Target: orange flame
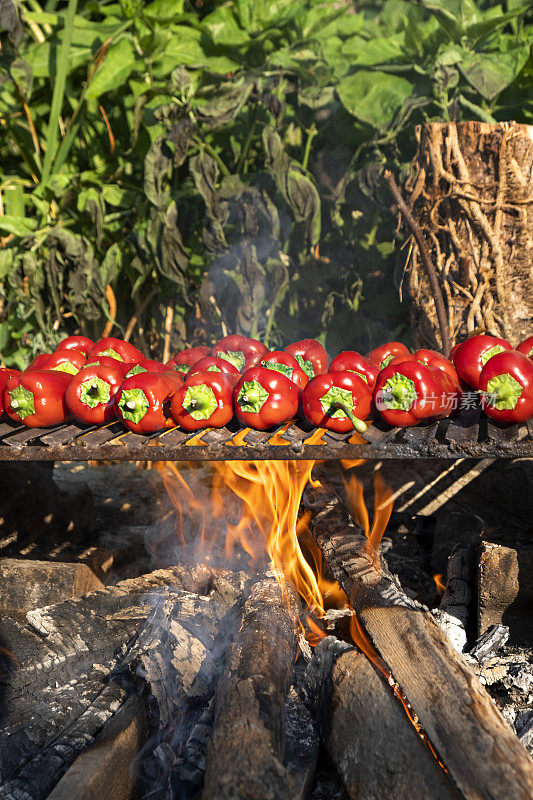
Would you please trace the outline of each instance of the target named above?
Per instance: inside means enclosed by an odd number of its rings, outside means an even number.
[[[446,588],[446,587],[442,580],[442,574],[435,574],[433,577],[434,582],[435,582],[438,593],[441,595],[443,594]]]
[[[194,485],[198,477],[205,484],[206,468],[195,462],[178,465],[174,462],[160,462],[157,466],[162,475],[167,492],[176,510],[175,524],[179,540],[185,545],[187,522],[205,551],[203,556],[206,560],[222,527],[226,557],[232,558],[238,545],[248,554],[252,565],[259,568],[268,560],[287,601],[286,582],[296,589],[307,609],[306,632],[309,643],[314,644],[326,635],[315,619],[323,616],[327,608],[347,608],[348,600],[344,591],[328,572],[321,551],[308,529],[309,513],[300,514],[301,498],[306,485],[321,486],[320,481],[311,477],[315,461],[266,460],[262,461],[223,461],[210,463],[208,477],[212,485],[206,500],[205,489]],[[352,474],[345,482],[349,506],[356,520],[366,532],[369,548],[377,548],[388,522],[392,506],[391,493],[377,472],[374,480],[375,496],[372,524],[364,500],[362,483]],[[361,462],[349,460],[342,465],[348,468],[356,467]],[[230,502],[231,496],[239,498],[239,508]]]

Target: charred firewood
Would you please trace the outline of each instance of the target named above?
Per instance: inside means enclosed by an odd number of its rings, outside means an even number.
[[[454,782],[465,798],[498,797],[522,800],[533,792],[533,762],[507,724],[466,662],[455,650],[426,609],[405,595],[381,558],[370,549],[361,529],[355,525],[346,508],[331,488],[322,487],[304,492],[304,505],[312,511],[310,529],[335,577],[346,593],[372,643],[398,683]]]
[[[407,719],[390,689],[362,653],[333,637],[327,637],[316,648],[306,673],[306,685],[309,701],[316,716],[325,745],[341,775],[349,797],[358,800],[363,797],[371,800],[456,800],[460,797],[444,772]]]
[[[467,633],[470,615],[470,606],[472,597],[471,586],[474,573],[474,557],[473,548],[459,545],[453,549],[448,561],[446,587],[438,610],[433,611],[433,615],[442,629],[458,652],[463,652],[467,642]]]
[[[216,593],[217,574],[210,570],[176,567],[155,572],[82,597],[28,613],[26,627],[8,618],[0,622],[0,690],[1,712],[0,735],[0,771],[4,782],[0,791],[1,800],[28,798],[39,800],[47,795],[79,753],[93,742],[96,735],[126,699],[127,691],[110,679],[110,673],[140,624],[154,609],[149,600],[150,592],[168,584],[186,597],[185,587],[197,586],[201,591]],[[222,581],[222,591],[228,593],[226,582]]]
[[[241,800],[259,800],[276,797],[289,799],[300,796],[297,783],[283,763],[285,747],[285,704],[291,683],[296,652],[296,638],[293,621],[283,605],[280,589],[274,579],[268,577],[253,585],[245,605],[241,627],[231,647],[224,672],[216,691],[214,732],[207,750],[203,800],[224,800],[237,797]]]

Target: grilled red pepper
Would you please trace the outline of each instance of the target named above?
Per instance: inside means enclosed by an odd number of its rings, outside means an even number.
[[[31,428],[48,427],[67,422],[70,415],[65,399],[65,394],[72,377],[69,373],[42,370],[34,370],[9,379],[4,392],[4,403],[5,409],[10,418]]]
[[[268,369],[275,370],[286,376],[301,389],[305,387],[309,381],[309,377],[305,371],[300,366],[295,358],[285,351],[277,351],[267,353],[260,362],[260,366]]]
[[[37,370],[41,370],[45,368],[45,364],[52,354],[50,353],[43,353],[45,354],[40,354],[35,357],[25,369],[24,372],[27,372]]]
[[[523,341],[517,346],[516,350],[521,353],[525,355],[531,359],[533,359],[533,336],[530,336]]]
[[[192,365],[186,377],[189,378],[193,375],[199,372],[217,372],[232,375],[237,380],[240,376],[239,370],[230,362],[218,357],[212,355],[203,357]]]
[[[126,363],[137,363],[145,358],[143,354],[132,344],[123,340],[112,337],[106,337],[98,341],[91,349],[87,355],[87,362],[89,363],[101,356],[107,356]]]
[[[142,359],[136,363],[127,365],[128,369],[125,374],[125,377],[130,377],[133,375],[148,372],[162,374],[168,372],[168,366],[160,362],[149,359]]]
[[[449,416],[456,407],[460,393],[459,387],[447,373],[434,366],[429,366],[414,360],[407,360],[399,364],[390,364],[382,370],[378,376],[373,396],[375,405],[387,423],[392,426],[405,427],[417,424],[426,419],[440,419]]]
[[[123,375],[115,359],[114,361],[117,366],[94,365],[83,368],[71,381],[66,392],[66,402],[70,412],[78,422],[90,424],[103,424],[109,422],[115,418],[113,399],[123,380]]]
[[[387,366],[394,357],[401,355],[409,355],[409,350],[405,345],[399,342],[393,341],[384,344],[374,349],[367,354],[366,358],[375,366],[380,370]]]
[[[310,379],[320,374],[324,374],[328,371],[329,357],[325,349],[319,342],[314,339],[304,339],[293,343],[285,347],[285,351],[294,357],[300,366]]]
[[[172,369],[178,371],[183,375],[187,374],[192,366],[202,358],[212,354],[212,349],[206,346],[198,346],[196,347],[187,349],[182,351],[169,360],[166,365],[168,369]]]
[[[445,357],[436,351],[425,349],[420,349],[407,356],[395,356],[389,363],[389,365],[397,365],[407,361],[413,361],[435,367],[447,374],[458,387],[460,386],[460,380],[453,364]]]
[[[482,407],[488,416],[499,422],[514,423],[527,421],[533,417],[533,362],[525,354],[514,351],[500,353],[494,356],[489,360],[483,369],[479,381],[479,387]]]
[[[371,407],[372,393],[366,382],[358,375],[350,371],[335,372],[317,376],[311,380],[302,392],[301,404],[304,415],[313,425],[342,433],[355,429],[360,432],[364,432],[367,427],[363,420],[368,416]]]
[[[76,375],[86,362],[85,354],[80,351],[72,349],[68,350],[57,349],[43,364],[42,369],[65,372],[71,375]]]
[[[11,378],[19,376],[21,374],[19,370],[12,369],[8,368],[0,368],[0,418],[5,415],[4,396],[4,391],[9,380]]]
[[[82,351],[86,356],[91,351],[95,343],[87,337],[75,335],[66,338],[61,341],[55,350],[72,349]]]
[[[130,376],[124,380],[114,398],[115,412],[117,416],[129,430],[138,433],[145,434],[154,432],[158,430],[172,428],[176,424],[172,416],[171,407],[171,400],[178,388],[177,384],[164,375],[148,372]]]
[[[268,351],[267,347],[260,342],[254,339],[239,335],[229,335],[219,340],[213,348],[213,355],[228,361],[234,365],[241,373],[248,369],[257,365],[261,359]]]
[[[511,345],[506,341],[496,337],[485,335],[476,335],[461,343],[455,352],[453,360],[454,366],[460,378],[467,384],[478,389],[478,383],[482,370],[489,360],[497,354],[507,350],[512,350]]]
[[[355,373],[367,383],[371,390],[373,389],[376,381],[379,370],[365,357],[354,351],[344,351],[334,358],[330,365],[329,370],[330,373],[347,371]]]
[[[235,377],[228,373],[202,371],[189,376],[181,388],[174,394],[171,404],[172,413],[177,424],[189,432],[209,427],[223,427],[233,418],[233,391],[235,384]]]
[[[277,371],[259,367],[252,367],[242,375],[234,390],[234,399],[237,416],[244,425],[260,430],[264,430],[281,424],[295,417],[298,411],[299,396],[300,392],[296,384]]]

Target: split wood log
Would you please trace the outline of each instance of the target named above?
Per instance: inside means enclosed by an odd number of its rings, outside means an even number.
[[[431,123],[415,128],[418,148],[406,190],[406,201],[425,241],[445,302],[452,343],[466,337],[479,327],[509,340],[514,346],[530,332],[533,320],[533,276],[531,270],[533,247],[533,126],[511,122],[492,124],[470,121],[458,123]],[[421,261],[418,248],[411,249],[408,267],[408,285],[411,298],[411,323],[417,347],[441,347],[441,339],[435,304],[426,271]]]
[[[46,799],[49,800],[90,800],[107,797],[117,800],[130,800],[134,795],[136,784],[136,777],[132,770],[132,762],[141,748],[146,736],[147,724],[144,702],[140,696],[132,696],[126,700],[96,738],[92,747],[80,754]]]
[[[474,551],[472,547],[457,545],[453,550],[448,560],[446,587],[439,608],[432,612],[439,625],[457,651],[462,653],[467,643],[467,633],[470,615],[470,607],[472,596],[471,585],[473,585],[474,567]]]
[[[480,544],[478,555],[477,586],[478,594],[478,634],[484,633],[490,626],[501,623],[508,626],[511,643],[530,643],[533,639],[533,551],[533,546],[505,546],[485,541]]]
[[[130,580],[80,598],[27,613],[27,627],[8,619],[0,620],[1,667],[0,684],[0,771],[4,782],[0,790],[1,799],[29,797],[35,800],[45,797],[83,748],[87,747],[125,699],[127,692],[115,682],[109,682],[110,672],[140,624],[151,613],[150,594],[169,585],[185,597],[189,596],[182,587],[196,586],[207,593],[216,593],[216,584],[221,582],[223,594],[228,592],[228,580],[210,570],[175,567]],[[210,597],[197,598],[199,605],[210,602]]]
[[[216,690],[214,732],[207,751],[203,800],[260,800],[301,797],[299,787],[284,764],[285,736],[284,724],[285,704],[291,683],[296,652],[296,637],[293,622],[283,603],[280,589],[275,580],[267,577],[253,585],[245,604],[242,625],[231,647],[223,675]],[[296,600],[291,592],[292,602],[296,607]]]
[[[311,511],[310,529],[333,574],[346,593],[368,636],[401,688],[454,782],[466,800],[497,800],[505,796],[509,800],[523,800],[533,794],[533,762],[505,721],[467,663],[455,650],[426,609],[407,597],[376,552],[370,552],[363,530],[355,524],[335,492],[325,486],[304,491],[303,505]]]
[[[63,600],[80,596],[99,589],[103,589],[103,584],[91,569],[86,564],[4,558],[0,560],[0,585],[2,589],[0,596],[0,614],[23,621],[28,611],[57,603]]]
[[[351,800],[457,800],[461,797],[407,718],[387,684],[376,672],[371,663],[361,652],[329,635],[317,646],[306,673],[306,685],[308,698],[317,719],[323,740],[343,780],[347,792]]]

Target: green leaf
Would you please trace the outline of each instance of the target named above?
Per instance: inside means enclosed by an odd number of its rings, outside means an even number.
[[[466,35],[468,28],[483,21],[483,14],[473,0],[422,0],[422,3],[426,8],[434,13],[442,26],[445,29],[455,42],[460,42],[461,38]]]
[[[470,84],[485,99],[490,102],[508,86],[514,81],[526,62],[529,54],[529,47],[520,47],[506,53],[474,53],[463,50],[463,57],[459,65],[459,69]]]
[[[385,130],[391,127],[396,116],[412,93],[413,87],[409,81],[402,77],[377,71],[373,72],[362,70],[339,81],[337,89],[340,98],[347,111],[355,117],[379,130]]]
[[[86,94],[87,99],[96,98],[105,93],[121,87],[129,77],[135,66],[135,54],[133,46],[129,38],[121,38],[118,42],[110,47],[105,56],[101,65],[96,72],[90,84]]]
[[[22,237],[29,236],[37,227],[37,221],[32,218],[22,218],[9,215],[0,216],[0,230],[4,233],[11,234]]]
[[[402,37],[376,37],[368,41],[359,36],[354,36],[343,43],[342,50],[343,56],[352,64],[364,66],[370,66],[384,64],[388,62],[401,60],[403,53],[400,43]]]

